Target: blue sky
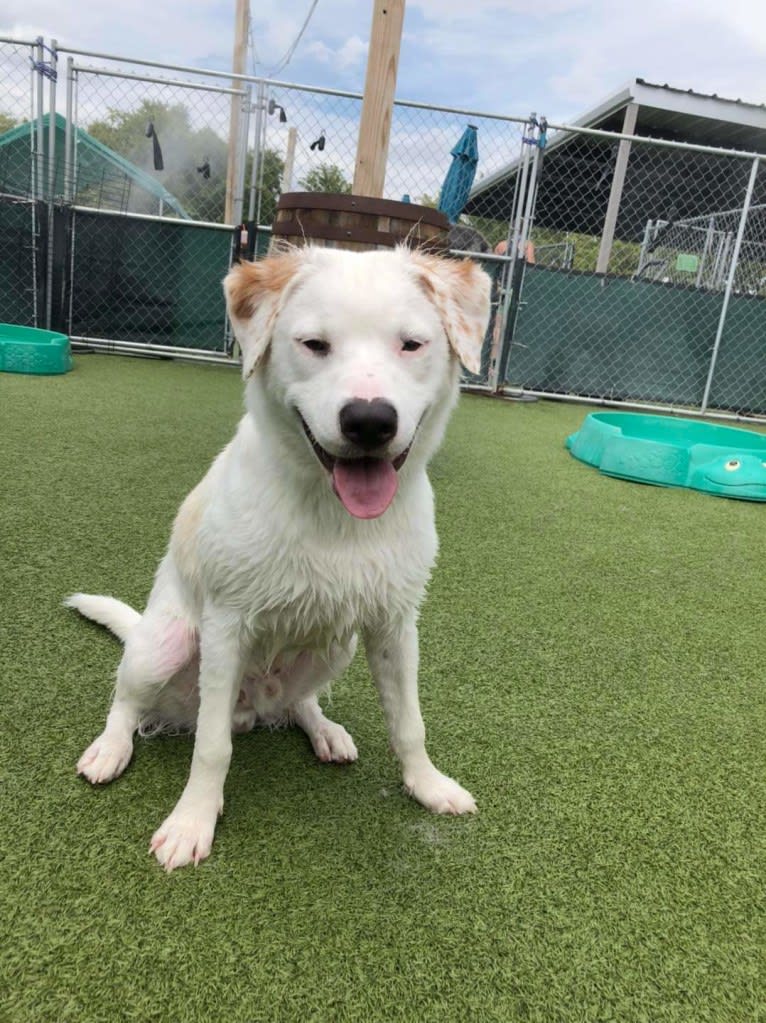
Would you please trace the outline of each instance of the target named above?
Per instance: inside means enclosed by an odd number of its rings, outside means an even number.
[[[553,120],[573,119],[634,76],[754,102],[766,102],[766,14],[761,0],[642,0],[641,4],[607,0],[407,0],[397,93],[400,98],[507,114],[524,114],[533,109]],[[202,0],[76,0],[6,0],[0,13],[0,34],[28,37],[41,33],[73,46],[151,59],[216,68],[230,67],[234,1],[210,3]],[[372,4],[366,0],[320,0],[308,28],[289,65],[278,74],[284,80],[358,91],[363,89]],[[310,6],[310,0],[252,0],[252,31],[260,73],[272,69],[293,42]]]

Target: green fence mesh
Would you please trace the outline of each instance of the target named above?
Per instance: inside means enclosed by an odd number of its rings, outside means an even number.
[[[73,335],[219,351],[225,348],[225,308],[221,283],[229,267],[232,233],[215,228],[137,220],[124,217],[76,212],[73,229],[72,305],[69,332]]]
[[[35,313],[38,303],[35,291],[42,279],[41,254],[42,250],[38,228],[40,207],[31,202],[16,201],[6,198],[0,200],[0,321],[30,326],[37,326]]]
[[[527,267],[506,378],[509,385],[535,391],[689,406],[701,404],[723,301],[722,294],[669,284],[569,273],[538,267]],[[766,301],[756,296],[732,294],[710,397],[710,407],[756,413],[766,413]]]

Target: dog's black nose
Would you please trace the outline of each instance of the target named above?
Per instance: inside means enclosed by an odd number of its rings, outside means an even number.
[[[339,419],[341,431],[345,438],[365,450],[372,450],[385,444],[395,436],[398,424],[398,416],[395,407],[384,399],[376,398],[371,401],[360,399],[354,399],[341,407]]]

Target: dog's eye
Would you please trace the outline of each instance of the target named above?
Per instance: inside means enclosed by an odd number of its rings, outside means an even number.
[[[728,471],[735,471],[739,469],[741,462],[737,459],[732,459],[727,461],[724,468]]]
[[[414,352],[423,347],[422,343],[416,340],[408,338],[402,341],[402,351],[409,352]]]
[[[327,355],[330,351],[330,346],[329,342],[320,339],[310,338],[303,341],[302,344],[313,353],[322,356]]]

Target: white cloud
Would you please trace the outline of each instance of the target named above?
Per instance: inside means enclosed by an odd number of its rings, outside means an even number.
[[[678,0],[671,4],[653,0],[645,0],[640,18],[624,18],[612,6],[604,5],[596,19],[580,21],[548,35],[551,60],[546,82],[552,104],[570,114],[585,110],[632,78],[641,77],[651,81],[758,102],[762,100],[762,70],[757,57],[766,44],[766,23],[759,5],[746,0],[736,0],[727,7],[705,0]],[[748,37],[748,22],[755,28]]]
[[[353,36],[345,42],[338,52],[338,59],[342,68],[358,66],[366,62],[369,45],[368,42],[361,39],[357,36]]]
[[[331,66],[341,71],[365,66],[368,48],[368,42],[357,36],[351,36],[341,46],[333,48],[321,40],[315,40],[309,43],[305,49],[306,55],[315,57],[320,63]]]
[[[766,18],[761,0],[643,0],[640,6],[612,0],[486,0],[408,0],[400,60],[398,94],[409,99],[507,114],[523,114],[534,108],[554,119],[576,117],[634,76],[761,103],[764,99],[763,61],[766,54]],[[0,35],[57,37],[62,44],[147,59],[225,69],[230,66],[233,35],[233,4],[224,8],[204,0],[84,0],[62,5],[59,0],[5,0],[0,16]],[[372,4],[346,0],[321,0],[289,65],[278,74],[283,79],[359,91],[363,88]],[[252,32],[261,72],[274,67],[295,39],[308,10],[306,0],[252,0]]]

